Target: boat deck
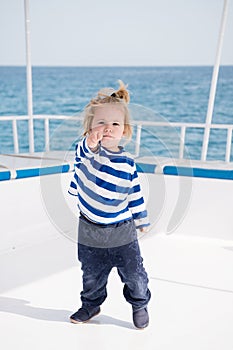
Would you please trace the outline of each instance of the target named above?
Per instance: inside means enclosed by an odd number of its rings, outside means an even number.
[[[63,236],[53,232],[48,239],[42,239],[34,245],[1,253],[1,285],[0,308],[1,346],[4,350],[19,349],[66,349],[70,348],[89,349],[138,349],[220,350],[218,349],[231,350],[233,346],[232,326],[233,322],[233,280],[232,276],[233,260],[233,242],[226,243],[216,240],[187,238],[154,234],[150,232],[148,236],[140,239],[142,253],[149,276],[152,298],[149,306],[150,324],[148,328],[142,331],[136,330],[132,324],[131,307],[124,299],[122,293],[122,285],[115,269],[111,272],[108,285],[108,298],[102,306],[102,313],[86,324],[76,325],[69,322],[69,315],[79,307],[79,293],[81,289],[81,279],[80,266],[76,258],[76,244]]]
[[[11,180],[5,179],[3,174],[0,183],[1,200],[0,293],[0,326],[1,332],[0,345],[3,350],[21,349],[25,350],[102,349],[112,349],[207,350],[233,350],[233,288],[232,183],[229,178],[220,180],[197,178],[189,178],[188,187],[182,187],[188,178],[183,183],[179,177],[156,172],[156,168],[144,177],[143,186],[148,198],[149,213],[152,219],[157,218],[148,233],[139,238],[146,269],[149,275],[152,298],[149,305],[150,325],[143,331],[135,329],[132,323],[131,307],[124,299],[122,291],[123,287],[115,269],[111,272],[108,285],[108,298],[102,306],[101,313],[87,324],[76,325],[69,322],[69,316],[80,307],[79,294],[81,290],[81,274],[80,265],[76,257],[76,229],[77,219],[73,213],[76,209],[71,196],[66,198],[68,185],[72,174],[72,157],[54,153],[42,158],[38,154],[33,156],[1,156],[2,173],[9,171]],[[190,197],[178,226],[169,235],[167,229],[180,192],[190,190]],[[151,164],[145,159],[140,161],[140,166]],[[41,169],[47,169],[43,175],[51,173],[53,175],[42,176]],[[232,171],[232,164],[224,170]],[[50,203],[50,197],[57,198]],[[61,171],[66,164],[65,172]]]

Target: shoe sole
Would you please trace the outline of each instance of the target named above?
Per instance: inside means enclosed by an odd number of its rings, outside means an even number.
[[[71,318],[70,317],[70,322],[76,324],[81,324],[89,322],[92,318],[98,315],[101,311],[100,309],[98,312],[93,315],[88,319],[85,321],[78,321]]]
[[[135,326],[135,328],[139,330],[143,330],[148,327],[149,324],[146,325],[142,327],[139,327]]]

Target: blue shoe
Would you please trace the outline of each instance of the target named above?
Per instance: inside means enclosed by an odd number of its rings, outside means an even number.
[[[70,321],[73,323],[83,323],[87,322],[92,318],[100,313],[100,307],[94,307],[91,309],[89,309],[89,310],[82,307],[77,312],[70,316]]]
[[[133,322],[136,328],[141,329],[142,329],[146,328],[149,324],[149,317],[148,313],[147,308],[142,308],[144,309],[141,309],[133,311]]]

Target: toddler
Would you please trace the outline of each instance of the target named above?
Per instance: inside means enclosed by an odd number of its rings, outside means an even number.
[[[91,100],[84,110],[84,138],[76,145],[75,172],[69,190],[70,194],[77,196],[77,203],[80,214],[78,232],[78,258],[81,263],[83,287],[81,294],[82,307],[69,318],[72,323],[82,323],[88,321],[100,312],[100,306],[108,296],[106,287],[109,274],[113,267],[116,267],[121,280],[124,284],[123,293],[125,298],[132,306],[133,323],[137,328],[142,329],[148,326],[149,320],[147,306],[151,296],[148,286],[148,277],[143,265],[143,260],[141,256],[138,242],[136,228],[143,232],[149,225],[147,214],[134,161],[131,155],[125,151],[120,142],[123,138],[130,139],[132,135],[128,106],[129,100],[129,94],[123,82],[119,81],[120,85],[118,90],[107,88],[100,90],[97,96]]]

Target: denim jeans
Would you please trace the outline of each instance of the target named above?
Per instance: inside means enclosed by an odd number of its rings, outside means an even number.
[[[126,300],[128,302],[132,305],[134,311],[146,307],[150,299],[151,295],[150,291],[148,288],[148,277],[143,265],[143,260],[141,256],[138,240],[134,238],[134,240],[126,244],[105,248],[98,247],[91,245],[85,245],[79,242],[78,243],[78,257],[81,263],[81,267],[83,272],[83,288],[81,295],[82,306],[88,309],[90,308],[99,306],[103,303],[107,296],[107,289],[106,289],[108,277],[113,267],[116,267],[121,280],[124,284],[123,293]],[[125,227],[136,232],[133,220],[129,220],[131,221],[129,228],[129,222],[125,222],[120,224],[121,232],[125,225]],[[105,231],[103,226],[86,222],[89,226],[89,230],[93,227],[103,235]],[[80,219],[79,232],[87,227],[83,225],[83,220]],[[110,225],[117,235],[117,224]]]

